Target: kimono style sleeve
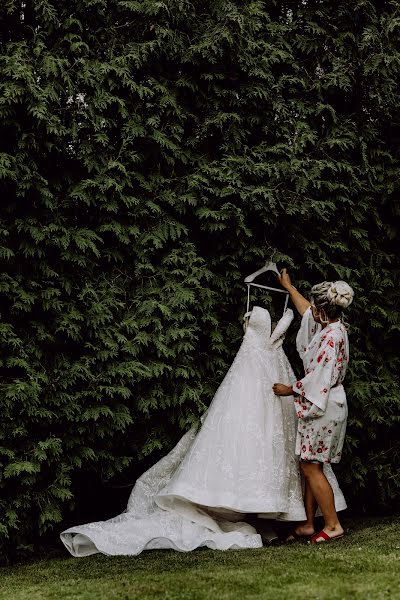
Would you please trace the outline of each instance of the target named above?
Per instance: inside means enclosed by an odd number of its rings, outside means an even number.
[[[302,359],[311,341],[316,334],[320,331],[321,327],[320,325],[316,323],[312,315],[311,306],[303,313],[301,324],[297,335],[296,342],[296,347],[301,359]]]
[[[323,416],[324,412],[314,404],[313,404],[304,397],[295,394],[294,399],[294,404],[297,415],[298,418],[304,421],[306,421],[317,418]]]
[[[303,418],[307,416],[307,412],[311,410],[309,417],[321,416],[325,412],[331,387],[336,384],[337,374],[336,362],[338,358],[339,348],[333,337],[327,336],[321,343],[313,360],[314,365],[310,365],[310,369],[303,379],[296,382],[293,387],[294,392],[299,395],[295,400],[295,405],[299,418]],[[299,414],[299,402],[304,408],[303,413],[305,413],[303,417]],[[308,403],[311,403],[316,408],[310,407]],[[303,399],[308,401],[301,404]]]

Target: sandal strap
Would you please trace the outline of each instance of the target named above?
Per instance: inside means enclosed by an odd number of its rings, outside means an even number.
[[[320,538],[322,538],[326,541],[330,541],[332,539],[325,531],[321,530],[320,532],[314,535],[311,539],[312,542],[317,543],[319,543],[316,541]]]

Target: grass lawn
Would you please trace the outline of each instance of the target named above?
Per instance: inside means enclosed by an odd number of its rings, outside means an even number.
[[[117,600],[180,599],[195,600],[212,599],[335,600],[343,599],[360,600],[400,599],[400,519],[388,519],[345,522],[351,529],[345,540],[329,544],[310,547],[301,543],[288,546],[269,547],[261,549],[219,552],[203,549],[185,554],[169,551],[148,551],[136,557],[110,557],[98,555],[83,559],[74,559],[65,553],[55,558],[0,569],[0,600]]]

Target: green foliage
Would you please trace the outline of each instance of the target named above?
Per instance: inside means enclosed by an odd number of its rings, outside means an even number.
[[[82,0],[78,2],[39,0],[8,0],[1,5],[0,158],[1,214],[0,222],[1,312],[0,534],[6,546],[25,545],[50,528],[60,528],[63,516],[73,507],[79,472],[94,472],[99,481],[110,481],[148,456],[152,461],[167,449],[206,407],[239,345],[245,296],[242,279],[274,251],[279,263],[289,265],[301,291],[321,279],[345,278],[356,289],[356,299],[351,314],[352,369],[347,381],[351,410],[346,457],[341,469],[348,495],[357,507],[374,509],[393,504],[400,482],[398,465],[399,275],[396,248],[399,221],[398,86],[400,72],[399,19],[394,2],[239,2]]]

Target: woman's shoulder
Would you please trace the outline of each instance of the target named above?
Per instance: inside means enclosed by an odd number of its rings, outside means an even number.
[[[327,325],[327,327],[320,332],[320,337],[321,341],[332,341],[335,343],[339,343],[347,337],[347,332],[345,326],[340,322],[335,322],[335,323]]]

